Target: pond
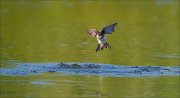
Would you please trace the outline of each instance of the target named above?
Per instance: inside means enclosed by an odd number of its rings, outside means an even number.
[[[0,97],[18,97],[16,98],[25,97],[30,98],[35,97],[80,98],[98,98],[98,97],[115,98],[124,97],[122,98],[132,97],[141,98],[145,97],[150,98],[162,98],[169,97],[178,98],[180,97],[179,74],[179,61],[180,57],[179,36],[179,1],[177,0],[162,1],[158,0],[133,0],[119,0],[115,1],[107,0],[106,1],[100,0],[95,1],[91,0],[84,1],[78,0],[68,0],[70,1],[60,0],[55,1],[47,0],[35,0],[19,0],[15,1],[9,0],[1,0],[0,3],[0,59],[0,74],[1,82]],[[96,39],[89,36],[86,31],[92,28],[98,29],[100,32],[103,27],[116,22],[118,23],[114,33],[110,35],[106,35],[107,42],[111,45],[112,49],[106,49],[96,52],[97,43]]]

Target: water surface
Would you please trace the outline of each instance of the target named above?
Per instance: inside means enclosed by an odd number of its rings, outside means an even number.
[[[24,0],[12,1],[1,0],[0,14],[1,16],[1,34],[0,38],[1,42],[1,59],[15,60],[19,60],[27,62],[57,62],[61,61],[66,62],[86,62],[110,64],[127,65],[162,65],[164,66],[179,65],[179,16],[179,1],[176,0],[166,1],[153,0],[129,1],[122,0],[118,1],[51,1],[44,1],[40,0],[36,1],[28,1]],[[115,22],[119,23],[115,31],[112,35],[107,35],[107,40],[110,44],[112,48],[111,50],[107,49],[96,53],[95,51],[97,44],[96,39],[88,36],[86,30],[94,27],[100,31],[106,25],[114,23]]]
[[[150,77],[169,76],[179,76],[180,72],[180,67],[178,66],[147,66],[143,65],[139,66],[135,66],[115,65],[107,64],[79,63],[72,63],[74,62],[68,63],[62,63],[64,62],[58,63],[49,63],[28,63],[19,62],[16,66],[14,65],[10,66],[7,68],[1,68],[0,70],[0,74],[6,76],[22,76],[37,75],[47,73],[54,73],[51,75],[64,76],[70,76],[74,75],[81,76],[100,76],[119,77]]]
[[[179,53],[180,48],[179,37],[179,0],[100,0],[96,1],[90,0],[86,1],[78,0],[71,0],[67,1],[59,0],[0,0],[0,72],[0,97],[5,98],[19,98],[23,97],[28,98],[52,97],[63,98],[130,98],[179,98],[180,87],[179,84],[179,61],[180,57]],[[97,44],[96,39],[92,38],[87,35],[86,30],[90,28],[95,28],[100,31],[104,26],[116,22],[119,24],[113,34],[107,36],[107,40],[113,49],[107,49],[99,52],[95,52]],[[73,68],[65,66],[66,68],[61,70],[55,67],[61,62],[79,64],[93,64],[96,66],[87,67],[75,65]]]

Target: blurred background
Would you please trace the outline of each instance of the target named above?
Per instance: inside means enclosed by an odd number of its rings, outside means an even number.
[[[1,34],[0,39],[1,47],[1,59],[6,60],[18,60],[28,62],[82,62],[105,63],[111,64],[132,65],[178,65],[179,63],[178,59],[180,58],[179,53],[179,0],[164,0],[166,1],[158,0],[121,0],[117,1],[101,0],[96,1],[90,0],[81,1],[69,0],[70,1],[56,0],[53,1],[49,0],[1,0],[0,16],[1,20]],[[91,28],[95,28],[100,31],[105,26],[113,23],[118,21],[118,26],[113,34],[107,36],[107,40],[110,44],[112,48],[111,50],[107,49],[99,52],[94,52],[97,46],[97,42],[95,38],[92,38],[87,35],[86,30]]]
[[[17,61],[32,63],[32,64],[52,62],[76,62],[95,63],[139,66],[144,65],[151,66],[178,66],[180,57],[179,40],[180,33],[179,26],[179,21],[180,13],[179,8],[180,0],[0,0],[0,56],[1,62],[0,71],[7,67],[15,69],[10,73],[17,74],[13,71],[21,70],[22,74],[24,70],[18,67],[14,68],[17,64]],[[0,75],[0,97],[5,98],[38,98],[42,97],[55,98],[105,98],[130,98],[179,98],[179,76],[165,76],[153,77],[153,75],[148,77],[105,77],[100,75],[94,76],[79,76],[73,75],[71,76],[61,75],[61,73],[49,72],[35,75],[23,76],[12,76]],[[97,42],[95,38],[88,36],[86,29],[95,28],[100,31],[105,26],[115,22],[119,23],[118,24],[113,35],[107,35],[107,42],[111,45],[112,49],[106,49],[102,51],[96,52]],[[32,73],[37,71],[35,70],[31,71]],[[163,74],[163,72],[159,72],[158,74]]]

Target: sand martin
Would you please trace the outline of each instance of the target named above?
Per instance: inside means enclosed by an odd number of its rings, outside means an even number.
[[[96,52],[100,50],[103,50],[105,48],[110,48],[111,50],[111,46],[107,43],[104,35],[107,34],[112,34],[112,31],[113,33],[116,25],[117,27],[117,23],[115,23],[104,27],[100,33],[97,29],[88,29],[87,31],[90,36],[95,37],[96,37],[97,41],[98,41],[98,45],[96,49]]]

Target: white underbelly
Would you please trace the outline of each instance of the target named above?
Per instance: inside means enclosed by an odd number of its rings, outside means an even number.
[[[101,38],[101,40],[98,36],[97,39],[97,40],[101,47],[106,43],[105,37]]]

